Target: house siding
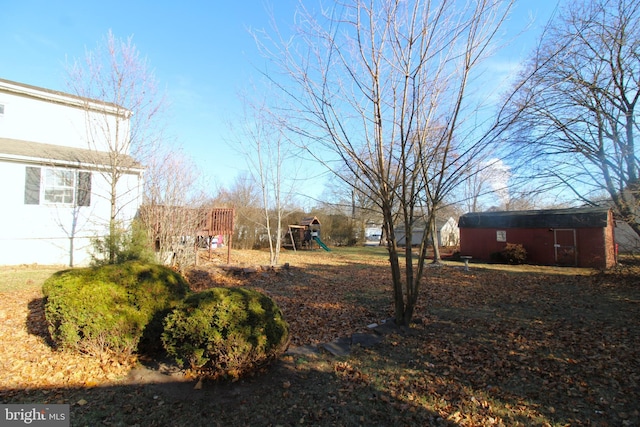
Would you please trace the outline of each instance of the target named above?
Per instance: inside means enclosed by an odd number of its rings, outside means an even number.
[[[3,186],[0,190],[0,198],[9,209],[3,209],[3,219],[0,223],[0,264],[9,265],[25,264],[82,265],[89,264],[93,238],[107,234],[110,208],[108,182],[100,172],[92,172],[92,192],[89,206],[64,206],[45,203],[42,199],[38,204],[25,204],[25,178],[28,168],[34,168],[24,164],[12,162],[0,162],[0,179],[13,184]],[[118,218],[124,223],[129,223],[135,216],[141,199],[140,178],[134,174],[125,174],[118,183],[118,192],[122,208]]]
[[[111,207],[110,200],[110,187],[103,160],[110,141],[100,140],[95,147],[88,147],[86,125],[87,121],[106,120],[114,127],[117,119],[124,130],[128,128],[128,121],[122,113],[124,109],[96,101],[86,100],[70,95],[0,79],[0,103],[5,106],[4,113],[0,118],[0,178],[4,184],[0,188],[0,198],[3,206],[0,224],[0,265],[33,264],[66,265],[87,265],[91,259],[93,239],[107,235]],[[129,160],[117,185],[118,220],[127,225],[135,216],[142,199],[142,166]],[[49,203],[44,196],[45,172],[50,168],[72,171],[74,175],[73,203]]]
[[[124,133],[128,132],[128,120],[122,117],[118,117],[117,113],[126,111],[115,106],[81,98],[71,95],[0,79],[0,104],[4,104],[4,113],[0,120],[0,136],[4,138],[39,142],[66,147],[85,149],[89,148],[87,142],[86,124],[88,111],[97,112],[101,121],[101,126],[107,126],[111,129],[115,129],[116,120],[120,121],[119,125]],[[97,139],[98,145],[93,149],[108,151],[108,141]],[[102,111],[96,109],[101,107]]]
[[[457,223],[454,218],[450,217],[445,221],[437,221],[436,228],[438,245],[441,247],[456,247],[459,243],[460,235]],[[415,246],[421,244],[425,232],[424,225],[420,226],[415,226],[412,230],[411,246]],[[398,245],[402,246],[406,245],[406,237],[404,227],[400,225],[395,230]]]
[[[635,254],[640,253],[640,238],[627,223],[621,220],[615,220],[615,242],[618,253]]]

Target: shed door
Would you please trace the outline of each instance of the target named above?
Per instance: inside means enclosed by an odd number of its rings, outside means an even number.
[[[554,240],[555,260],[558,265],[569,266],[577,266],[576,234],[575,229],[554,229]]]

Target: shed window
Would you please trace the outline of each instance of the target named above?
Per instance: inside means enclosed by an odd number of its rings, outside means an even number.
[[[496,236],[497,242],[505,242],[507,241],[506,232],[505,230],[497,230],[496,232]]]

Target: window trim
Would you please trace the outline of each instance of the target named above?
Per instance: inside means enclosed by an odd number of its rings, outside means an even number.
[[[71,168],[46,166],[40,167],[27,166],[25,170],[25,182],[24,205],[42,205],[51,206],[70,207],[91,206],[92,173],[88,171]],[[72,177],[73,185],[52,185],[48,180],[52,179],[51,172],[60,171],[73,174],[66,178]],[[46,193],[55,191],[62,192],[62,201],[51,200],[51,196]],[[70,195],[72,199],[70,202],[64,202]]]
[[[64,206],[74,206],[76,201],[77,172],[73,170],[65,168],[45,168],[41,183],[41,198],[44,204]],[[70,179],[71,183],[65,182]],[[66,201],[69,197],[71,201]]]

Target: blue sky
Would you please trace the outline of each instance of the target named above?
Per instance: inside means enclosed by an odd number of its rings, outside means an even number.
[[[83,57],[86,48],[93,49],[111,28],[116,37],[123,39],[133,35],[133,42],[142,55],[146,56],[162,87],[166,88],[171,120],[166,129],[196,162],[213,192],[216,186],[229,186],[247,166],[242,156],[230,148],[227,142],[232,138],[227,123],[241,114],[241,102],[237,95],[258,79],[256,69],[262,62],[248,28],[269,28],[268,8],[272,8],[280,26],[284,27],[292,22],[297,0],[250,0],[168,1],[114,0],[103,2],[89,0],[77,1],[43,0],[0,0],[0,78],[62,91],[66,91],[65,62]],[[509,70],[523,58],[556,5],[557,0],[519,0],[508,27],[508,37],[515,37],[535,17],[532,28],[514,41],[494,62],[495,69]],[[307,0],[306,4],[313,5],[319,2]]]

